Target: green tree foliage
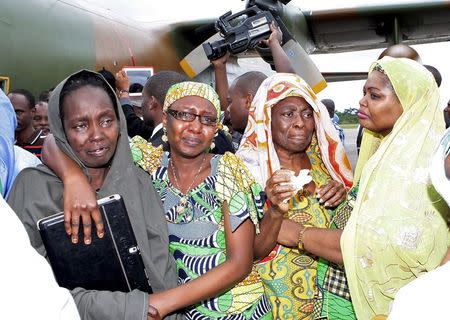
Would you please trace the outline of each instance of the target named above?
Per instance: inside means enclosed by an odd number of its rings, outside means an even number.
[[[354,108],[349,108],[347,109],[346,109],[342,112],[337,111],[335,112],[338,116],[340,121],[339,120],[339,124],[358,124],[358,119],[356,114],[357,114],[358,109]]]

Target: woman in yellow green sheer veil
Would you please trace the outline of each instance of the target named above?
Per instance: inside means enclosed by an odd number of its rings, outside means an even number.
[[[448,209],[429,181],[429,171],[432,155],[444,130],[443,115],[438,106],[439,92],[433,77],[421,64],[408,59],[386,57],[371,65],[368,79],[364,87],[364,95],[360,102],[358,115],[361,125],[375,134],[380,143],[364,167],[359,184],[354,185],[348,194],[347,200],[335,210],[333,220],[341,230],[319,229],[305,226],[300,232],[299,242],[306,251],[344,265],[354,309],[358,320],[385,319],[389,313],[391,303],[399,289],[422,274],[436,268],[444,257],[450,242],[449,232],[444,217]]]
[[[362,171],[357,198],[349,220],[341,237],[341,246],[346,273],[354,306],[358,319],[373,319],[376,315],[387,316],[397,290],[422,274],[437,267],[446,253],[450,239],[447,226],[442,216],[445,204],[429,182],[428,170],[433,152],[444,130],[442,113],[438,106],[439,92],[433,77],[421,64],[408,59],[397,59],[385,57],[372,65],[358,115],[362,126],[380,135],[381,142],[377,150],[367,162]],[[395,95],[389,100],[385,92],[378,90],[383,82]]]
[[[354,174],[354,184],[357,184],[359,181],[364,167],[367,162],[370,158],[377,150],[382,140],[382,136],[378,134],[363,128],[361,146]]]

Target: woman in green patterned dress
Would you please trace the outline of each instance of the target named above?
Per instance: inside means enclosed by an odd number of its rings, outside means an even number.
[[[321,259],[302,248],[302,224],[321,230],[339,227],[340,218],[335,216],[330,208],[336,207],[346,196],[345,187],[350,188],[352,179],[352,172],[342,144],[325,108],[305,81],[296,75],[290,74],[276,74],[263,82],[256,95],[249,111],[249,119],[243,140],[237,154],[244,162],[261,185],[265,187],[271,208],[276,208],[285,219],[270,218],[270,214],[266,214],[260,225],[262,235],[257,237],[255,250],[257,255],[264,256],[268,247],[270,254],[256,265],[272,306],[274,319],[318,319],[325,316],[330,319],[354,319],[353,310],[343,271],[336,265],[330,263],[335,257],[325,256],[328,260]],[[308,170],[310,179],[302,190],[292,188],[291,177],[304,173]]]
[[[184,313],[187,319],[235,319],[239,320],[260,319],[272,319],[271,311],[259,275],[253,268],[253,243],[262,207],[260,195],[261,190],[239,158],[230,153],[221,156],[207,153],[218,128],[219,101],[217,95],[209,85],[192,82],[184,82],[173,86],[168,91],[164,105],[163,129],[171,152],[162,152],[162,148],[156,148],[138,136],[132,139],[132,150],[134,159],[139,165],[150,173],[155,187],[161,197],[169,231],[170,250],[176,261],[180,286],[174,289],[152,295],[150,299],[152,305],[158,309],[161,316],[187,306]]]

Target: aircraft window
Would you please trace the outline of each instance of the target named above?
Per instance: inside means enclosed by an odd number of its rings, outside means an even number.
[[[130,96],[140,96],[144,86],[147,81],[154,73],[153,67],[125,67],[124,69],[130,81],[130,85],[129,90]]]
[[[6,77],[0,76],[0,88],[6,95],[9,91],[9,81],[10,81],[8,77]]]

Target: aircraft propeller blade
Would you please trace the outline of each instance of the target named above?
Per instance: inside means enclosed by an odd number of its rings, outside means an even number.
[[[183,70],[188,76],[192,78],[196,76],[210,66],[210,62],[206,55],[202,45],[202,43],[193,50],[184,58],[180,61],[180,65]],[[222,38],[219,33],[218,32],[203,42],[212,42],[223,39]]]
[[[282,46],[288,57],[296,73],[302,77],[311,87],[315,93],[322,91],[327,85],[327,83],[315,64],[306,52],[296,40],[292,39]],[[210,62],[206,56],[202,44],[200,44],[185,57],[180,61],[180,65],[187,75],[192,78],[196,76],[210,66]],[[203,42],[213,42],[222,39],[219,33],[216,34]]]

